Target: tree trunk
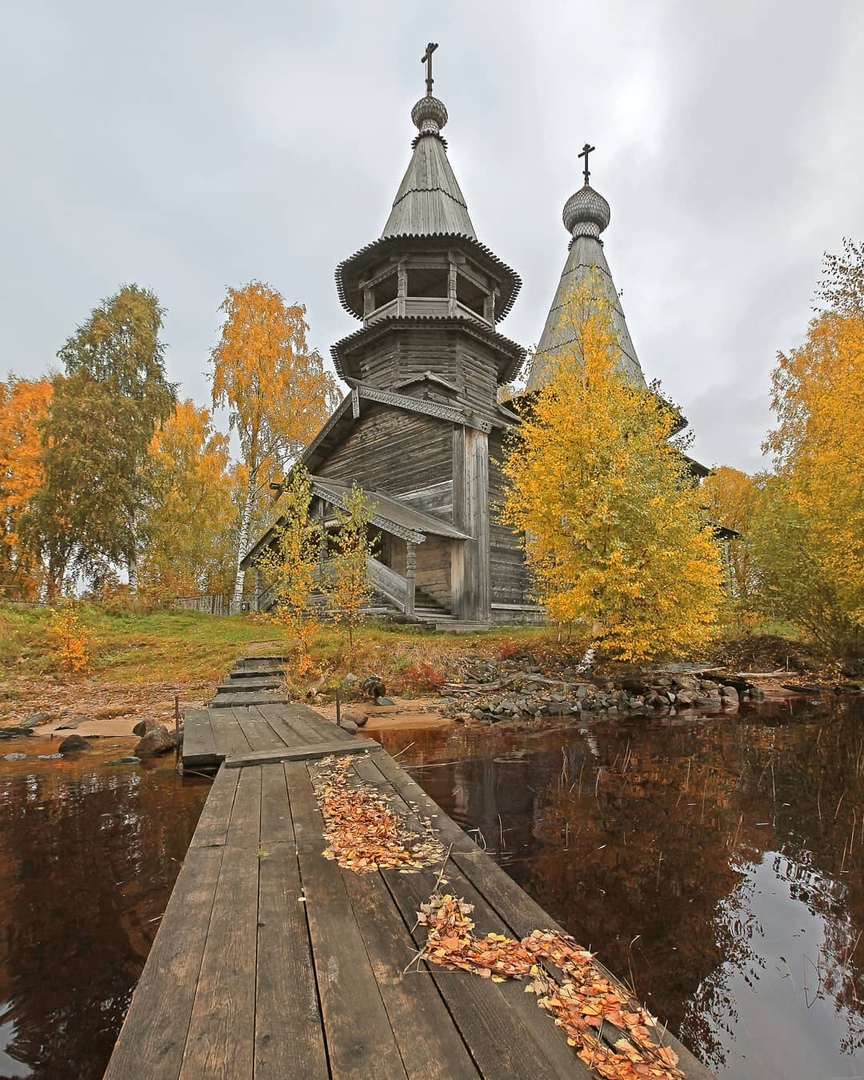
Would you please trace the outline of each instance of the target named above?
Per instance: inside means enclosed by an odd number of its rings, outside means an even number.
[[[137,553],[134,550],[127,555],[127,567],[129,591],[131,597],[137,597],[138,593],[138,566]]]
[[[237,566],[234,593],[231,607],[232,611],[239,611],[242,600],[245,572],[240,565],[246,553],[248,543],[252,508],[255,491],[255,476],[250,472],[241,518],[240,534],[238,544]]]

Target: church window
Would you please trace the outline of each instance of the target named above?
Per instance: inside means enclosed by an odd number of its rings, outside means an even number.
[[[448,289],[449,271],[445,267],[434,268],[408,269],[407,274],[407,292],[409,297],[423,297],[444,298],[448,297]]]
[[[398,279],[395,271],[376,283],[374,287],[374,300],[373,309],[375,310],[396,299],[398,291]]]
[[[473,282],[460,273],[457,277],[457,301],[482,318],[486,316],[485,307],[487,293]]]

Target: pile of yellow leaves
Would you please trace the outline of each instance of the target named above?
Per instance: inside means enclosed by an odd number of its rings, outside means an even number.
[[[408,828],[406,821],[387,804],[387,800],[371,786],[360,783],[349,783],[348,775],[352,765],[351,759],[346,756],[337,761],[326,759],[314,780],[316,795],[325,820],[324,836],[329,845],[322,853],[328,858],[336,860],[340,866],[362,873],[383,869],[397,869],[406,873],[445,862],[446,852],[436,837],[428,820],[421,820],[426,832],[420,835]]]
[[[507,978],[530,978],[526,991],[538,994],[538,1005],[546,1009],[565,1032],[569,1043],[584,1062],[606,1080],[680,1080],[684,1075],[677,1067],[677,1056],[671,1047],[658,1045],[651,1037],[652,1018],[613,983],[594,962],[592,954],[561,933],[535,930],[520,942],[498,934],[474,935],[473,906],[454,896],[436,894],[422,907],[417,920],[429,929],[422,958],[450,969],[460,969],[500,982]],[[558,983],[547,968],[553,965],[563,975]]]

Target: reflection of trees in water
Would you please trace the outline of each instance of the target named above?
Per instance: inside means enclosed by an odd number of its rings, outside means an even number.
[[[115,770],[82,761],[47,763],[39,773],[14,772],[0,779],[3,827],[0,831],[0,905],[7,931],[0,943],[0,1017],[15,1025],[15,1039],[5,1053],[31,1067],[33,1078],[101,1077],[185,852],[208,788],[179,780],[167,765],[157,771]]]
[[[844,1014],[850,1030],[840,1053],[862,1047],[864,929],[864,710],[849,701],[816,706],[797,701],[763,713],[705,720],[684,715],[666,720],[598,721],[537,741],[512,737],[472,739],[470,728],[452,740],[424,743],[418,750],[423,760],[459,758],[457,765],[418,772],[418,780],[450,812],[457,791],[459,821],[481,828],[491,849],[504,837],[507,871],[582,942],[595,948],[609,968],[634,980],[638,995],[711,1064],[723,1065],[723,1032],[731,1036],[738,1019],[730,980],[733,973],[755,986],[762,975],[759,941],[762,931],[752,914],[748,864],[757,865],[766,851],[781,853],[774,869],[790,886],[793,895],[825,923],[825,939],[817,964],[822,990]],[[521,765],[497,763],[494,758],[520,747],[540,750]]]
[[[722,1064],[722,1052],[711,1026],[730,1031],[737,1020],[728,984],[730,970],[754,984],[762,967],[753,939],[762,933],[749,913],[747,890],[740,883],[743,863],[758,862],[763,852],[776,847],[783,855],[773,869],[790,883],[792,894],[823,920],[826,935],[820,958],[814,958],[814,979],[848,1019],[849,1036],[841,1050],[846,1053],[862,1045],[861,930],[864,925],[860,832],[864,797],[861,713],[840,705],[820,724],[770,726],[736,721],[674,728],[603,727],[593,732],[601,754],[574,746],[565,771],[544,790],[543,806],[534,825],[545,844],[567,847],[567,861],[542,853],[532,869],[528,887],[557,901],[558,909],[576,933],[593,941],[613,970],[632,972],[638,992],[711,1063]]]
[[[752,881],[744,878],[727,897],[719,899],[713,919],[706,931],[720,946],[721,962],[704,976],[685,1006],[684,1014],[678,1029],[680,1037],[712,1068],[721,1068],[726,1060],[724,1045],[717,1032],[725,1032],[730,1041],[734,1041],[739,1016],[737,999],[730,986],[732,972],[739,972],[748,986],[754,988],[765,965],[753,944],[755,939],[763,935],[763,928],[748,907],[754,886]],[[738,872],[744,875],[745,867],[738,867]]]

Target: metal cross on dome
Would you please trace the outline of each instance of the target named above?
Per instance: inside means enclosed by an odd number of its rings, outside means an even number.
[[[431,96],[433,83],[432,72],[432,55],[438,47],[438,43],[429,42],[427,45],[424,55],[421,59],[421,62],[426,64],[426,85],[427,95]]]
[[[588,185],[590,176],[589,167],[589,154],[597,149],[586,142],[583,147],[582,151],[578,155],[579,158],[585,158],[585,163],[583,172],[585,185]]]

